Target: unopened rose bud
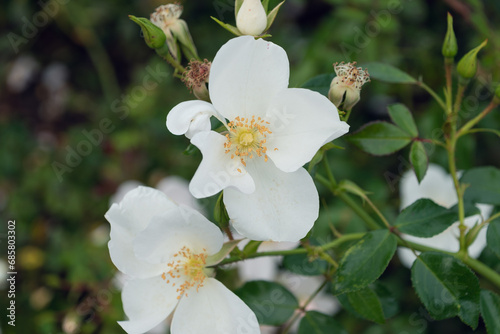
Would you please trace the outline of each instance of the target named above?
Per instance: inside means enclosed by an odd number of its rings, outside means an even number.
[[[477,55],[480,50],[487,44],[487,39],[485,41],[462,57],[457,66],[457,71],[459,75],[460,75],[462,79],[468,80],[474,77],[477,71]]]
[[[453,28],[453,19],[452,15],[448,12],[447,20],[448,26],[446,35],[443,44],[442,49],[442,53],[445,58],[454,58],[457,53],[458,49],[456,37]]]
[[[265,10],[260,0],[244,0],[236,16],[236,23],[238,30],[244,35],[260,36],[265,30],[267,26],[267,15]]]
[[[210,101],[210,99],[207,87],[209,76],[211,64],[206,58],[204,61],[192,60],[189,64],[184,73],[182,79],[186,85],[194,94],[198,99],[206,101]]]
[[[356,67],[356,62],[348,63],[341,62],[341,63],[335,63],[334,66],[335,72],[337,76],[332,80],[328,96],[331,102],[340,109],[341,105],[343,110],[350,110],[360,99],[360,92],[363,84],[370,81],[368,72],[360,67]]]
[[[138,18],[129,14],[129,18],[140,26],[146,43],[150,48],[155,49],[159,49],[165,46],[166,37],[162,30],[147,19],[145,18]]]
[[[174,4],[166,4],[158,7],[151,15],[151,21],[157,26],[162,29],[166,37],[166,42],[171,53],[174,59],[179,59],[181,55],[177,43],[178,41],[187,59],[198,58],[197,51],[189,31],[187,23],[184,20],[180,19],[183,9],[182,5]]]

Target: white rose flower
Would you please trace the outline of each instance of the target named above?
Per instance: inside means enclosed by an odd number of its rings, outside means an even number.
[[[437,204],[447,208],[454,206],[458,201],[452,177],[439,165],[429,164],[427,172],[421,183],[419,184],[415,175],[412,170],[407,171],[402,177],[400,185],[401,209],[402,210],[417,200],[423,198],[427,198],[432,200]],[[423,238],[407,235],[403,235],[404,239],[412,242],[442,250],[452,252],[456,252],[460,250],[459,239],[460,233],[458,221],[443,232],[430,238]],[[476,240],[468,247],[469,255],[473,258],[477,258],[486,246],[486,234],[487,228],[483,228],[478,234]],[[477,206],[482,214],[468,217],[464,220],[464,224],[470,229],[484,218],[488,218],[492,210],[492,205],[478,204]],[[416,258],[412,251],[406,248],[398,248],[398,255],[401,261],[406,267],[410,268]]]
[[[208,267],[207,258],[220,250],[223,242],[223,236],[220,230],[198,212],[186,206],[177,205],[156,189],[145,187],[139,187],[127,194],[119,204],[113,204],[105,216],[111,226],[109,247],[111,259],[120,271],[131,277],[126,282],[122,292],[122,299],[124,310],[129,320],[118,322],[127,333],[143,333],[155,327],[173,313],[171,333],[175,334],[198,333],[219,333],[223,334],[246,333],[259,333],[258,323],[254,313],[233,293],[222,284],[211,276],[213,270]]]
[[[348,132],[349,126],[340,120],[336,107],[325,97],[318,93],[306,89],[288,88],[289,64],[286,52],[279,46],[261,39],[257,40],[249,36],[242,36],[231,40],[219,50],[212,64],[209,81],[209,93],[212,104],[200,101],[182,102],[171,110],[167,118],[167,127],[173,133],[183,133],[188,129],[191,118],[184,116],[202,112],[221,115],[228,132],[222,134],[212,131],[199,131],[190,140],[203,153],[203,159],[190,184],[190,191],[197,198],[209,197],[224,189],[224,203],[234,228],[241,234],[253,240],[296,241],[305,236],[319,215],[319,197],[312,178],[302,166],[309,162],[322,145]]]

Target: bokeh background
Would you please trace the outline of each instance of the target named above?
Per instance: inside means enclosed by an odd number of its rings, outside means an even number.
[[[55,0],[49,1],[3,0],[0,12],[0,203],[0,260],[5,274],[7,220],[16,219],[17,262],[16,300],[17,314],[15,329],[9,326],[3,310],[0,319],[3,333],[122,333],[115,321],[124,319],[119,290],[114,282],[116,270],[110,260],[107,248],[109,228],[104,218],[111,197],[123,181],[134,179],[152,187],[165,176],[177,175],[189,180],[201,159],[200,153],[184,154],[188,140],[168,134],[165,124],[167,112],[179,102],[194,98],[179,80],[172,76],[172,69],[144,44],[139,28],[126,15],[146,17],[158,6],[167,2],[155,0],[129,1]],[[500,79],[500,2],[493,0],[427,0],[287,0],[271,30],[272,40],[287,51],[291,64],[291,87],[299,87],[316,75],[333,72],[332,63],[338,61],[381,61],[397,66],[415,77],[420,77],[439,93],[444,83],[441,46],[446,29],[446,12],[453,13],[460,56],[488,37],[488,46],[480,54],[479,78],[469,87],[464,109],[469,117],[478,113],[491,99],[492,89]],[[375,325],[341,310],[335,317],[349,333],[471,333],[458,319],[432,321],[411,288],[409,271],[394,258],[381,280],[392,289],[394,316],[384,325]],[[331,163],[338,178],[349,178],[372,193],[372,197],[388,217],[394,218],[399,210],[398,178],[409,166],[407,148],[392,156],[372,158],[341,139],[335,143],[346,148],[330,152]],[[399,86],[373,81],[364,86],[361,102],[355,107],[349,123],[353,132],[372,119],[388,119],[386,105],[395,102],[403,102],[413,111],[423,137],[432,138],[441,127],[443,116],[437,105],[423,90],[413,86]],[[201,57],[211,59],[231,35],[211,20],[210,15],[234,24],[233,0],[194,1],[185,0],[182,18],[187,21]],[[457,166],[462,170],[477,165],[500,165],[498,138],[490,134],[479,134],[460,141]],[[314,236],[329,239],[331,232],[327,224],[333,224],[342,231],[357,231],[365,228],[352,211],[320,188],[323,200],[322,217],[313,231]],[[497,109],[482,122],[487,127],[500,129],[500,113]],[[446,154],[438,148],[430,152],[430,160],[446,167]],[[486,249],[480,259],[498,270],[500,261]],[[0,284],[0,309],[6,310],[6,280],[3,275]],[[214,199],[201,201],[210,217]],[[477,332],[485,333],[482,322]],[[389,10],[395,6],[401,10],[396,13]]]

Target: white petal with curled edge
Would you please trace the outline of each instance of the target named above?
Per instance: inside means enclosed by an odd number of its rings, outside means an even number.
[[[232,334],[256,334],[260,333],[258,322],[254,313],[246,304],[220,282],[212,278],[207,278],[198,292],[192,289],[188,290],[188,296],[183,296],[180,301],[174,315],[171,327],[172,334],[197,334],[201,333]]]
[[[146,278],[160,275],[164,269],[163,265],[149,263],[136,257],[133,250],[133,245],[132,241],[119,238],[113,238],[108,244],[111,259],[114,265],[122,272],[134,278]]]
[[[246,172],[245,168],[237,158],[231,160],[231,153],[225,153],[224,145],[227,139],[222,135],[212,131],[197,134],[191,139],[192,144],[199,148],[204,157],[190,183],[189,188],[194,197],[199,198],[209,197],[216,194],[227,187],[235,187],[240,191],[246,193],[252,193],[255,189],[254,181],[250,175]]]
[[[125,313],[129,319],[128,321],[120,321],[119,323],[126,332],[130,334],[139,334],[144,333],[158,325],[162,321],[173,311],[178,302],[176,288],[168,284],[159,276],[141,280],[131,280],[126,283],[122,292],[122,301]]]
[[[144,229],[149,223],[152,217],[163,214],[165,212],[174,209],[176,206],[166,195],[153,188],[140,186],[126,194],[119,204],[113,204],[110,209],[106,212],[105,217],[111,225],[111,239],[118,237],[126,237],[131,238]]]
[[[305,89],[295,88],[284,90],[275,96],[266,115],[266,120],[270,122],[269,128],[272,132],[267,141],[268,155],[279,169],[286,172],[291,172],[295,171],[311,160],[322,145],[348,132],[349,126],[346,122],[340,121],[337,109],[327,98],[316,92]]]
[[[210,70],[209,87],[210,97],[214,106],[220,114],[230,120],[234,119],[238,116],[247,118],[253,116],[263,116],[274,95],[288,87],[289,71],[289,62],[285,51],[279,45],[260,39],[256,40],[250,36],[243,36],[232,39],[222,46],[215,57]]]
[[[209,221],[197,211],[186,206],[181,206],[177,212],[171,212],[167,215],[155,218],[144,231],[140,233],[134,241],[134,251],[137,257],[145,260],[151,263],[168,263],[174,259],[174,255],[184,247],[189,248],[193,253],[198,254],[206,251],[208,255],[216,253],[221,249],[223,242],[223,236],[219,228]]]
[[[211,129],[210,118],[212,116],[217,116],[218,114],[213,105],[207,102],[195,100],[196,101],[188,101],[180,103],[173,108],[168,114],[166,124],[167,127],[170,132],[176,135],[181,135],[186,134],[187,138],[191,138],[194,134],[200,131],[208,131]]]
[[[247,169],[254,179],[256,188],[254,193],[247,195],[228,187],[224,192],[224,202],[233,226],[238,233],[253,240],[297,241],[304,237],[312,227],[319,214],[319,198],[317,190],[311,177],[305,169],[301,168],[291,173],[286,173],[275,167],[272,161],[265,162],[261,159],[248,164]]]

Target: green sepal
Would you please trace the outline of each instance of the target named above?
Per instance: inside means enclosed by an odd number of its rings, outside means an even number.
[[[165,46],[166,41],[166,37],[162,29],[158,27],[149,20],[145,18],[139,18],[129,14],[129,18],[134,22],[140,26],[143,33],[144,39],[146,43],[150,48],[155,49],[159,49]]]
[[[218,226],[222,229],[226,229],[229,225],[229,217],[223,201],[223,193],[222,191],[220,195],[218,198],[214,208],[214,219],[217,223]]]
[[[241,36],[242,35],[240,31],[237,28],[237,27],[231,25],[223,22],[212,16],[210,17],[222,27],[233,34],[237,36]]]
[[[276,17],[281,6],[284,4],[285,0],[284,0],[276,6],[273,10],[268,13],[267,18],[267,25],[265,29],[265,31],[269,29],[273,23]],[[267,6],[264,6],[264,7],[267,13]]]
[[[220,251],[206,258],[206,266],[212,266],[216,265],[226,258],[237,245],[237,244],[243,240],[244,239],[241,239],[237,240],[231,240],[227,242],[224,243]]]

